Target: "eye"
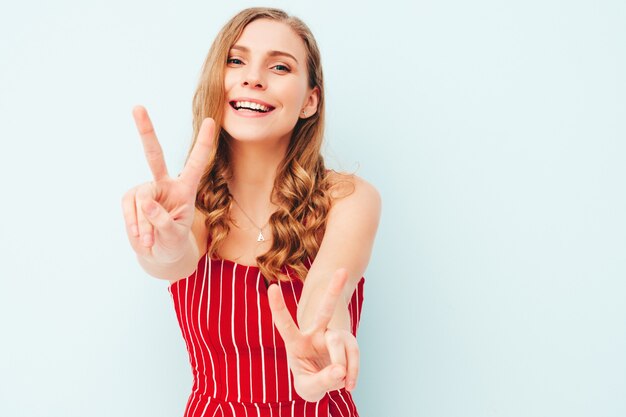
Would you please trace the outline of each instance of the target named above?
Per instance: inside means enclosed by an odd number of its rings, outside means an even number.
[[[279,71],[290,72],[290,68],[284,65],[280,64],[279,64],[272,67],[278,69]]]
[[[284,72],[291,72],[291,70],[288,66],[281,64],[277,64],[271,68],[275,68],[279,71]],[[240,59],[236,58],[228,58],[227,60],[227,64],[240,65],[244,64],[243,63]]]

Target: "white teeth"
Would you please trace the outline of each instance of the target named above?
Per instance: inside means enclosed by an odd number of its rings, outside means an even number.
[[[244,107],[249,108],[265,111],[269,111],[269,107],[257,103],[245,101],[238,101],[236,102],[235,103],[235,107],[238,108]]]

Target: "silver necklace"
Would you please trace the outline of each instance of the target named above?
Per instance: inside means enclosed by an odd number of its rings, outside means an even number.
[[[266,224],[262,227],[259,227],[250,217],[243,209],[241,206],[234,197],[234,196],[231,195],[232,198],[242,212],[254,226],[258,229],[259,229],[259,234],[257,238],[257,242],[264,241],[265,241],[265,239],[262,232],[265,227],[269,224],[269,218]]]

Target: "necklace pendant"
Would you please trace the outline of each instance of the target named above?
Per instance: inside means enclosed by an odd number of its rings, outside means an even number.
[[[262,232],[261,230],[257,238],[257,242],[263,241],[265,240],[263,235]]]

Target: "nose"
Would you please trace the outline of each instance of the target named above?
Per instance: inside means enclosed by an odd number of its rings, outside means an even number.
[[[261,76],[259,71],[251,68],[247,71],[244,75],[242,82],[242,86],[253,86],[253,88],[257,88],[264,89],[265,87],[265,83]]]

